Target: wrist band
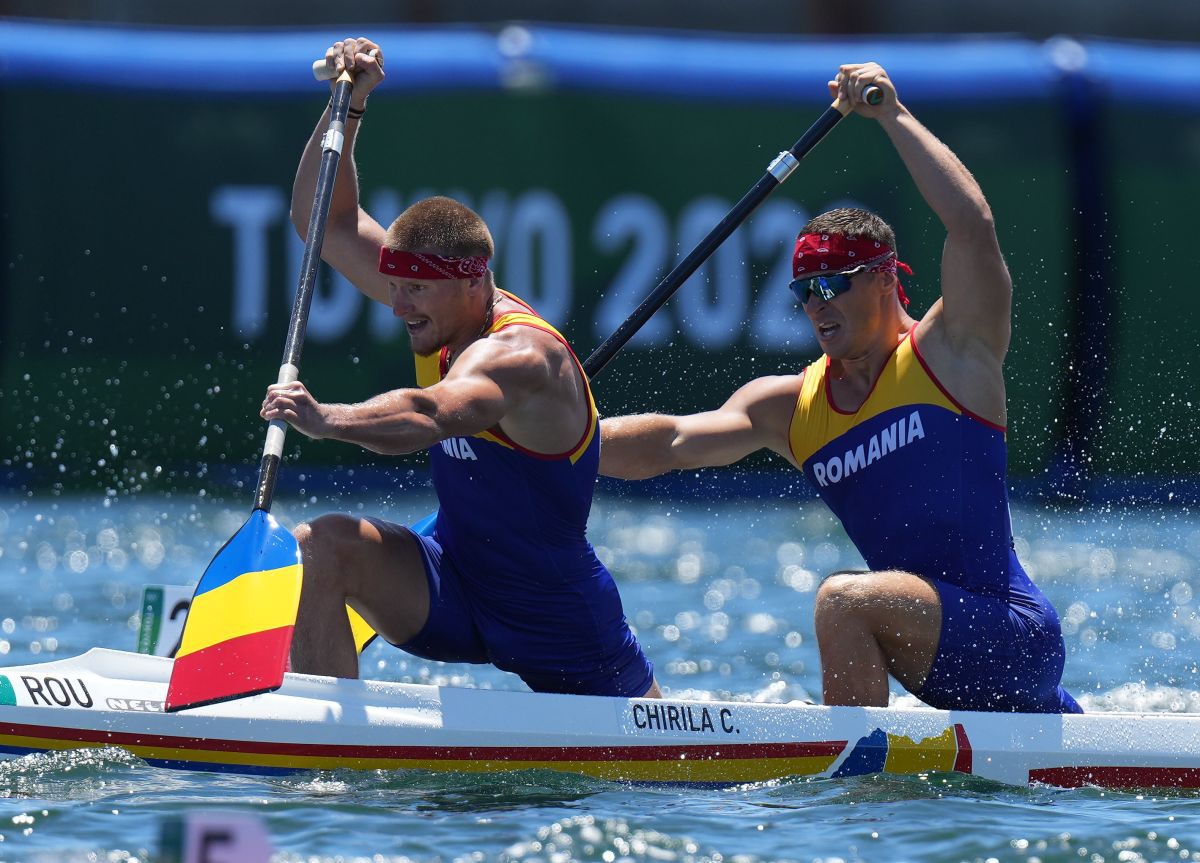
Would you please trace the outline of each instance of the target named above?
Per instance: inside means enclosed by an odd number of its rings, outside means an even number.
[[[347,106],[347,118],[356,120],[361,119],[365,112],[365,107],[362,109],[357,109]],[[329,106],[332,110],[332,97],[329,102]]]

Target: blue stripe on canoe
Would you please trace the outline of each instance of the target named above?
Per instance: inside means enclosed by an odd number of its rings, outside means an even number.
[[[278,569],[300,563],[300,552],[294,536],[268,513],[261,510],[255,510],[239,530],[216,555],[202,576],[196,590],[196,596],[224,586],[244,573]]]
[[[0,753],[21,756],[48,751],[43,749],[5,745],[0,744]]]
[[[252,765],[215,763],[172,759],[143,758],[137,756],[152,766],[174,769],[208,772],[235,773],[254,775],[279,776],[293,775],[306,772],[312,772],[313,768],[295,768]],[[0,753],[16,756],[47,754],[66,751],[77,752],[94,747],[83,747],[67,750],[6,745],[0,745]]]
[[[241,764],[232,764],[190,761],[173,759],[143,758],[145,762],[155,767],[202,772],[231,773],[250,775],[279,776],[286,776],[309,772],[313,772],[314,768],[299,768],[275,767]]]

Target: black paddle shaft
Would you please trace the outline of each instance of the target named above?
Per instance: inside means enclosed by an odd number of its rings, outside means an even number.
[[[329,123],[322,141],[323,149],[305,243],[298,285],[292,309],[279,377],[280,383],[296,380],[321,257],[322,245],[344,138],[345,122],[352,92],[352,78],[344,73],[338,80],[333,93]],[[254,505],[255,510],[270,511],[282,452],[283,439],[287,426],[281,419],[270,422],[260,469]]]
[[[590,379],[598,374],[616,354],[736,228],[790,175],[800,160],[840,122],[849,108],[835,101],[789,150],[781,153],[771,164],[764,175],[682,261],[678,263],[634,311],[583,363],[584,372]],[[325,228],[344,137],[344,125],[352,88],[352,78],[343,73],[335,87],[329,124],[323,140],[323,151],[305,245],[299,281],[291,315],[279,381],[296,380],[319,263]],[[286,424],[281,421],[272,421],[260,468],[254,508],[269,511],[282,454],[282,441]],[[883,95],[877,88],[869,86],[863,94],[867,101],[875,105]]]
[[[789,150],[781,153],[762,177],[682,261],[677,264],[619,327],[589,355],[583,365],[585,374],[593,379],[616,354],[719,246],[790,174],[800,160],[822,140],[844,117],[839,102],[834,102]],[[884,94],[872,85],[864,91],[864,100],[877,105]]]

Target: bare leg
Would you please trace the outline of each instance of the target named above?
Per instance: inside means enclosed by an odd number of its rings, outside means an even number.
[[[291,652],[292,671],[350,678],[358,677],[358,657],[345,608],[348,603],[389,642],[404,643],[419,633],[429,614],[429,593],[422,557],[415,538],[407,528],[379,520],[332,514],[298,526],[295,533],[303,555],[303,584]]]
[[[825,580],[818,591],[815,622],[823,673],[824,702],[833,705],[886,706],[888,699],[888,677],[889,671],[909,692],[917,692],[925,681],[935,658],[941,631],[941,603],[937,591],[927,580],[907,572],[887,571],[857,574],[834,574]]]

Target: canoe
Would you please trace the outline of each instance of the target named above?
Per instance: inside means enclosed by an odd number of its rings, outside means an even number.
[[[878,773],[921,774],[957,772],[1009,784],[1093,785],[1110,788],[1200,788],[1200,714],[1114,713],[1069,716],[709,701],[633,699],[474,689],[288,674],[278,691],[170,714],[161,710],[172,665],[169,658],[95,648],[76,658],[0,669],[0,756],[7,758],[89,747],[117,746],[154,765],[193,770],[272,774],[331,769],[488,772],[548,769],[619,782],[723,787],[793,777],[834,778]]]

